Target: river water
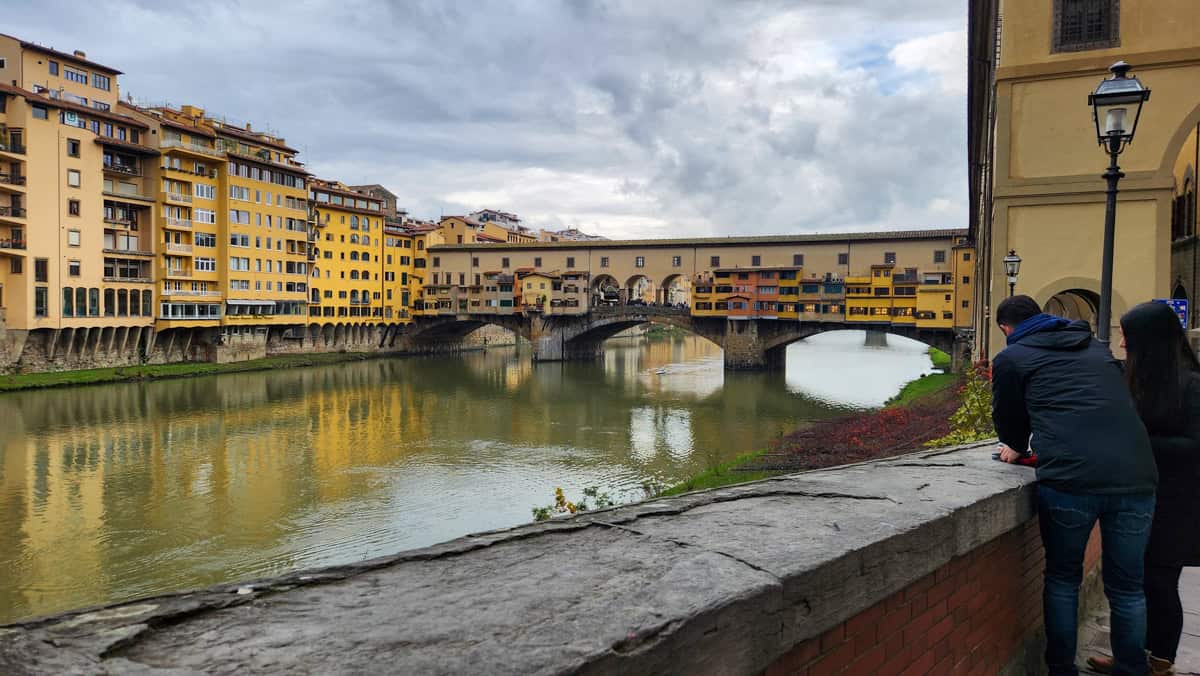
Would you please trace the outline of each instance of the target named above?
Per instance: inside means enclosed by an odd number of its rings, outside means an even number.
[[[558,485],[576,499],[584,486],[597,486],[623,501],[641,498],[643,481],[670,484],[764,445],[801,424],[884,402],[906,382],[932,369],[923,345],[892,336],[889,348],[865,348],[859,331],[820,335],[789,348],[786,373],[725,373],[719,348],[699,338],[610,340],[600,362],[532,364],[528,354],[512,348],[454,356],[383,359],[319,367],[0,395],[0,622],[169,591],[272,575],[303,568],[351,562],[530,520],[532,506],[549,504]]]

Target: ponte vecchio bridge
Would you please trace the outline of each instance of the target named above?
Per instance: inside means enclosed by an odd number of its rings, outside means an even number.
[[[392,346],[424,351],[450,345],[485,323],[504,327],[532,342],[535,360],[565,360],[595,356],[605,339],[629,327],[648,322],[680,326],[723,347],[727,369],[780,368],[786,345],[820,332],[863,328],[871,334],[893,333],[917,339],[951,353],[959,361],[964,355],[973,315],[975,253],[963,229],[842,234],[510,244],[454,244],[429,247],[422,295],[414,304],[414,323],[389,332],[384,340]]]

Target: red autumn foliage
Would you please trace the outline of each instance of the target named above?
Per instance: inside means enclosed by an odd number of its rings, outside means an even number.
[[[957,387],[944,393],[913,404],[860,413],[818,422],[779,439],[762,459],[745,468],[749,470],[772,470],[795,471],[815,469],[893,456],[920,450],[925,442],[944,436],[951,431],[950,418],[959,405],[961,388]]]

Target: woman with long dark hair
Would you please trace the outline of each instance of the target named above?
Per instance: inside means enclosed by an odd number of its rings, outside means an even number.
[[[1155,511],[1145,558],[1145,590],[1147,606],[1147,649],[1150,653],[1150,674],[1171,674],[1182,630],[1183,611],[1177,587],[1183,567],[1200,565],[1200,529],[1196,525],[1200,515],[1200,365],[1173,310],[1162,303],[1144,303],[1133,308],[1120,319],[1124,338],[1122,345],[1127,351],[1125,377],[1142,420],[1150,436],[1159,473]],[[1088,661],[1099,670],[1112,665],[1108,659],[1094,658]]]

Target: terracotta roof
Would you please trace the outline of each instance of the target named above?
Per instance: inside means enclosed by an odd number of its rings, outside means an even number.
[[[541,249],[552,250],[587,249],[648,248],[727,246],[759,244],[797,245],[811,243],[838,243],[913,240],[929,240],[965,237],[968,232],[964,229],[927,229],[923,230],[902,230],[878,232],[769,235],[734,237],[706,237],[700,238],[585,241],[530,242],[495,244],[442,244],[435,247],[444,250],[496,249],[529,250]]]
[[[164,117],[156,119],[164,126],[186,131],[191,134],[215,139],[217,135],[210,130],[202,126],[185,124]]]
[[[260,136],[255,132],[224,124],[214,125],[215,130],[218,135],[227,135],[239,138],[294,154],[299,152],[281,141],[275,140],[270,137],[264,137]]]
[[[5,91],[22,96],[30,101],[51,107],[78,112],[142,129],[149,129],[148,125],[134,118],[109,111],[106,111],[83,105],[59,99],[53,99],[37,93],[15,87],[5,87]]]
[[[96,136],[95,142],[102,145],[113,146],[133,152],[150,156],[158,156],[162,153],[155,149],[144,145],[131,143],[113,138],[100,136]]]
[[[244,155],[237,153],[227,153],[227,156],[230,161],[238,160],[242,160],[272,167],[289,171],[306,176],[311,176],[312,174],[301,167],[276,162],[272,160],[267,160],[254,156]]]
[[[486,234],[481,233],[476,235],[476,240],[485,240],[495,242],[505,242],[506,240],[491,236]]]
[[[73,54],[53,49],[31,42],[21,40],[10,35],[5,36],[19,41],[22,48],[28,49],[58,57],[66,61],[71,61],[86,65],[92,69],[113,75],[119,75],[124,74],[120,71],[112,68]]]

